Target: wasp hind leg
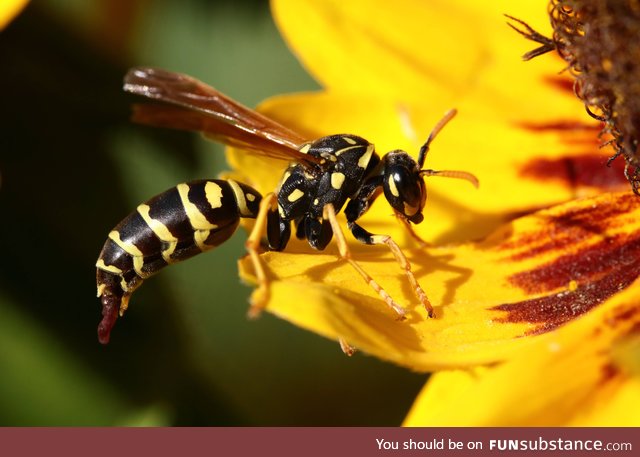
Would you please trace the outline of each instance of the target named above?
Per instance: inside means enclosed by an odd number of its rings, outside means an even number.
[[[248,317],[252,319],[257,318],[266,307],[270,297],[269,280],[266,274],[264,266],[260,257],[261,240],[267,232],[267,227],[270,220],[273,220],[273,215],[276,210],[276,196],[273,192],[265,196],[260,203],[259,211],[257,215],[255,224],[250,234],[245,243],[245,247],[250,257],[254,270],[258,284],[258,288],[253,291],[250,298],[250,307],[247,313]],[[288,234],[285,230],[277,244],[282,246],[275,246],[271,248],[277,250],[281,250],[286,244],[288,240]]]
[[[393,299],[356,261],[352,259],[350,251],[343,232],[338,222],[333,204],[326,204],[323,210],[323,218],[329,221],[337,242],[340,255],[340,257],[348,262],[360,275],[364,280],[383,300],[398,316],[398,319],[402,320],[405,318],[406,310],[396,302]]]

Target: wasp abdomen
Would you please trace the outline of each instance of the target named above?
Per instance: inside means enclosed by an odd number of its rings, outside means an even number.
[[[130,295],[144,280],[169,264],[181,261],[220,245],[234,234],[241,217],[255,218],[258,212],[261,195],[249,186],[230,180],[200,180],[178,185],[140,205],[110,232],[96,263],[98,295],[101,299],[103,318],[98,328],[99,338],[102,343],[108,343],[110,331],[119,315],[126,310]]]

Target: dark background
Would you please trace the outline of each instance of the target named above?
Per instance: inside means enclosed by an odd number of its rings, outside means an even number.
[[[215,176],[225,167],[222,148],[191,134],[153,129],[128,123],[130,97],[121,92],[122,77],[130,65],[151,65],[191,74],[250,106],[271,95],[318,88],[285,46],[270,17],[267,1],[56,1],[35,1],[0,34],[1,141],[0,147],[0,425],[398,425],[426,378],[360,354],[348,359],[335,344],[267,315],[254,322],[245,319],[249,289],[239,284],[235,259],[244,254],[242,232],[218,250],[167,270],[149,281],[134,295],[128,314],[117,324],[108,347],[99,345],[95,334],[101,311],[96,296],[94,263],[109,230],[140,202],[182,181]]]

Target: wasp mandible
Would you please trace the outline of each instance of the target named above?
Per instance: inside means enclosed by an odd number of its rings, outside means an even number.
[[[124,90],[159,102],[134,105],[133,120],[142,124],[203,132],[205,136],[252,153],[290,162],[276,190],[264,196],[250,186],[231,179],[206,179],[179,184],[141,204],[110,232],[97,261],[97,287],[102,306],[102,320],[98,328],[99,341],[106,345],[117,317],[126,311],[131,294],[146,279],[168,265],[179,262],[220,245],[232,236],[242,218],[253,218],[257,221],[245,244],[258,277],[258,288],[253,296],[249,314],[255,316],[267,305],[269,290],[267,277],[259,254],[264,236],[268,250],[280,251],[285,250],[295,225],[295,235],[317,250],[323,250],[335,235],[341,258],[350,264],[401,320],[406,312],[352,257],[341,226],[335,215],[344,208],[348,228],[357,240],[366,244],[387,246],[406,275],[416,296],[432,318],[434,308],[412,272],[410,263],[400,248],[390,236],[371,233],[358,224],[358,219],[367,211],[378,196],[383,194],[397,216],[415,237],[410,224],[422,223],[426,198],[425,177],[438,176],[465,179],[478,187],[478,179],[469,172],[422,169],[432,140],[455,114],[455,110],[449,111],[435,127],[422,147],[416,160],[404,151],[394,150],[380,157],[370,142],[353,134],[336,134],[309,141],[276,122],[242,105],[209,86],[189,76],[153,68],[132,68],[124,78]]]

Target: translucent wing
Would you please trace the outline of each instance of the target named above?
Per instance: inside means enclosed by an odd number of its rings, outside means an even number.
[[[133,120],[140,123],[156,126],[203,132],[206,136],[231,146],[242,148],[254,153],[278,159],[290,161],[294,160],[306,164],[317,163],[317,158],[303,154],[298,149],[306,140],[291,130],[251,109],[233,100],[211,87],[189,76],[160,69],[139,67],[129,70],[124,79],[124,90],[129,92],[162,102],[162,104],[142,104],[134,105]]]

